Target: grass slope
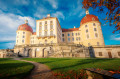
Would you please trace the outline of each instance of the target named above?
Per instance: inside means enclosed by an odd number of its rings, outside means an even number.
[[[77,70],[87,68],[98,68],[108,70],[119,70],[120,68],[120,59],[86,59],[72,58],[25,58],[25,60],[33,61],[45,64],[49,66],[53,71],[62,71]]]
[[[0,58],[0,79],[9,79],[7,78],[11,79],[15,78],[13,79],[21,79],[29,73],[29,72],[33,67],[34,66],[30,63],[25,62],[16,60],[12,60],[9,58]]]

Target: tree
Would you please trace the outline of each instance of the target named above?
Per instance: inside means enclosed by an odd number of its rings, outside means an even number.
[[[118,0],[83,0],[82,5],[83,3],[83,8],[87,9],[91,7],[94,9],[99,8],[99,11],[102,12],[103,12],[106,7],[108,10],[108,12],[106,13],[107,17],[103,20],[106,20],[107,23],[109,20],[109,25],[114,25],[115,23],[115,30],[113,30],[113,34],[115,31],[119,31],[120,33],[120,1]]]

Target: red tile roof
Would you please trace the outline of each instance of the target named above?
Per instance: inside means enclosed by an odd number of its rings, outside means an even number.
[[[86,15],[86,16],[82,18],[80,25],[81,23],[81,25],[87,22],[94,21],[99,21],[98,17],[94,15],[88,15],[90,14]]]
[[[19,30],[24,30],[29,31],[33,33],[33,29],[27,24],[23,24],[19,26],[18,29]]]
[[[74,31],[78,31],[80,29],[78,28],[72,28],[70,29],[62,29],[62,32]]]

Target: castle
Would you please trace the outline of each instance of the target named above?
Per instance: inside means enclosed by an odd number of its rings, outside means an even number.
[[[74,28],[66,29],[62,29],[58,20],[57,17],[51,17],[50,14],[46,15],[48,16],[44,18],[39,20],[36,20],[36,32],[33,32],[33,30],[30,25],[29,27],[28,20],[25,20],[25,24],[20,25],[17,30],[16,33],[16,44],[14,48],[14,53],[18,54],[20,56],[33,57],[31,58],[38,57],[77,57],[89,57],[108,58],[120,58],[120,46],[114,46],[116,45],[111,46],[107,46],[105,45],[101,27],[101,23],[99,21],[98,17],[94,15],[89,14],[89,12],[90,11],[86,10],[86,16],[81,19],[80,26],[81,27],[77,28],[74,25]]]
[[[16,45],[22,45],[43,44],[52,44],[67,43],[80,44],[88,47],[89,46],[103,46],[105,45],[104,42],[103,36],[101,28],[101,23],[99,21],[98,17],[94,15],[90,15],[87,9],[86,14],[85,18],[84,16],[80,23],[80,27],[79,28],[75,28],[75,25],[74,28],[68,29],[62,29],[58,20],[57,17],[51,17],[49,13],[47,16],[47,17],[36,21],[36,32],[33,32],[32,28],[28,25],[28,21],[26,19],[25,24],[23,24],[18,27],[16,39]]]

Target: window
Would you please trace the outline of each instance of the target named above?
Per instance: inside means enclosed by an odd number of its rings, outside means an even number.
[[[45,36],[47,36],[47,31],[45,31]]]
[[[89,38],[89,35],[87,33],[87,38]]]
[[[102,56],[102,52],[99,52],[99,56]]]
[[[50,31],[50,35],[53,35],[53,31]]]
[[[19,36],[16,37],[19,38]]]
[[[99,46],[99,42],[97,42],[97,46]]]
[[[95,29],[94,27],[94,31],[97,31],[96,27]]]
[[[62,34],[62,37],[64,37],[64,34]]]
[[[50,28],[53,29],[53,25],[50,25]]]
[[[95,37],[98,37],[98,35],[99,34],[95,33]]]
[[[76,35],[77,37],[77,32]]]
[[[22,33],[25,34],[25,32]]]
[[[51,25],[53,22],[54,21],[50,21]]]
[[[88,30],[88,28],[86,31],[87,34]]]
[[[92,20],[94,21],[95,19],[93,16]]]
[[[47,30],[47,25],[45,25],[45,30]]]
[[[70,41],[70,38],[68,38],[68,41]]]
[[[118,56],[120,56],[120,52],[118,52]]]
[[[91,46],[90,42],[89,44],[88,42],[88,46]]]
[[[74,36],[74,33],[72,33],[72,36]]]
[[[69,36],[70,36],[69,32],[68,35]]]
[[[47,24],[47,21],[45,21],[45,24]]]
[[[63,41],[64,43],[64,38],[62,39]]]
[[[79,39],[80,41],[80,36]]]
[[[42,26],[41,27],[40,25],[39,30],[42,30]]]
[[[19,35],[19,32],[18,33]]]
[[[51,41],[51,45],[53,42],[54,41]]]
[[[25,36],[22,37],[25,38]]]
[[[24,40],[22,40],[22,43],[24,43]]]
[[[40,22],[40,25],[42,25],[42,22]]]
[[[95,22],[94,24],[93,22],[93,26],[96,26]]]
[[[87,25],[84,26],[87,27]]]
[[[72,38],[72,41],[74,41],[74,38]]]
[[[80,33],[77,34],[80,35]]]
[[[76,41],[78,41],[78,38],[76,36]]]

